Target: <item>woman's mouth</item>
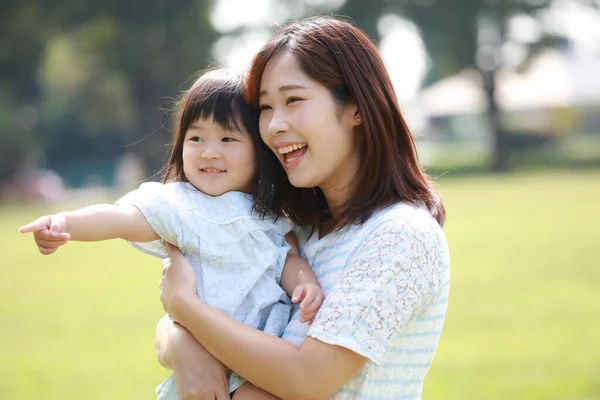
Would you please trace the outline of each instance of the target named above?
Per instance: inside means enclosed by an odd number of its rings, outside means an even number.
[[[280,147],[279,146],[278,151],[283,157],[284,161],[284,167],[289,168],[296,166],[300,161],[302,157],[307,151],[307,144],[303,143],[297,143],[286,146]]]

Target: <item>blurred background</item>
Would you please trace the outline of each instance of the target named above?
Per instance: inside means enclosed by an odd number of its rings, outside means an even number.
[[[39,256],[30,236],[17,234],[18,227],[43,214],[99,202],[112,202],[144,181],[157,177],[169,150],[175,102],[200,70],[213,66],[244,69],[255,52],[271,37],[274,24],[317,14],[344,15],[369,34],[381,50],[403,110],[416,139],[421,162],[436,179],[448,210],[447,234],[452,254],[452,287],[446,326],[434,364],[425,382],[423,399],[600,399],[600,282],[598,242],[600,235],[600,83],[600,0],[231,0],[127,1],[1,0],[0,13],[0,236],[5,255],[0,285],[0,399],[152,398],[154,386],[169,374],[154,361],[153,330],[162,313],[157,287],[161,264],[118,241],[93,244],[71,243],[50,257]]]

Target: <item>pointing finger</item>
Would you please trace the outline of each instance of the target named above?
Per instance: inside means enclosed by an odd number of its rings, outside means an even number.
[[[47,222],[46,217],[42,217],[24,226],[23,226],[19,229],[20,233],[26,233],[41,230],[47,228]]]

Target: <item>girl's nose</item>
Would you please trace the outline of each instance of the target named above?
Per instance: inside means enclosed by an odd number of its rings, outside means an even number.
[[[201,154],[203,158],[210,159],[217,159],[222,157],[222,154],[218,146],[212,145],[214,146],[208,145]]]

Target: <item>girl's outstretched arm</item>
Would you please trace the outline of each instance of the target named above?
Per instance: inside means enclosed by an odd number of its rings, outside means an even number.
[[[87,241],[97,241],[118,238],[139,242],[145,242],[157,240],[158,236],[147,222],[143,214],[135,206],[117,206],[105,204],[100,204],[87,207],[79,210],[44,216],[20,228],[21,233],[33,232],[36,243],[43,254],[50,254],[68,240]]]

